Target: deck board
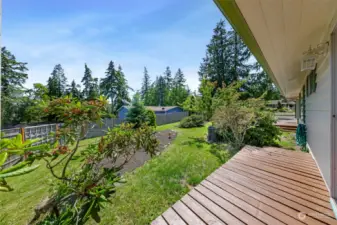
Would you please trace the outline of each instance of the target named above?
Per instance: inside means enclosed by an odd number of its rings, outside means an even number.
[[[180,200],[150,224],[156,225],[167,224],[252,224],[262,225],[267,224],[279,225],[286,224],[337,224],[329,200],[329,195],[324,182],[315,163],[310,154],[274,148],[261,148],[246,146],[230,160],[215,171]]]

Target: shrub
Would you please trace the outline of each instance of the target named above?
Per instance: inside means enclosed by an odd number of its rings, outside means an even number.
[[[138,128],[142,126],[142,124],[146,123],[147,121],[147,113],[146,109],[143,104],[141,100],[140,101],[140,96],[137,94],[136,93],[132,101],[132,106],[129,110],[126,116],[126,122],[130,123],[134,125],[134,128]]]
[[[55,143],[45,145],[45,149],[36,151],[36,146],[23,149],[31,151],[27,158],[33,160],[44,159],[47,168],[51,173],[55,179],[52,188],[50,197],[43,201],[35,210],[35,216],[28,224],[74,224],[83,225],[91,218],[99,224],[100,220],[99,213],[104,203],[109,202],[108,198],[112,196],[116,190],[116,186],[120,181],[119,171],[133,156],[139,150],[143,150],[151,156],[156,155],[159,143],[154,134],[153,128],[144,124],[137,129],[134,128],[134,124],[121,124],[120,127],[109,129],[106,135],[100,139],[98,143],[89,145],[78,154],[80,141],[85,138],[92,123],[96,122],[100,124],[102,123],[101,117],[106,109],[107,101],[103,96],[95,100],[79,102],[71,97],[63,97],[49,102],[43,110],[45,114],[51,114],[60,120],[64,121],[63,126],[58,129],[55,135]],[[70,166],[76,157],[80,157],[81,166]],[[24,171],[16,170],[14,175],[19,175],[31,168],[27,167]],[[0,189],[3,185],[4,180],[0,173]],[[108,160],[108,165],[102,164],[103,160]],[[5,173],[6,177],[14,173]],[[63,144],[58,143],[63,139]],[[20,140],[18,146],[22,146]],[[15,147],[12,151],[18,151]]]
[[[200,115],[192,115],[187,117],[186,117],[181,120],[179,127],[184,128],[201,127],[204,125],[203,117]]]
[[[277,121],[276,120],[273,114],[274,113],[268,112],[258,111],[254,113],[256,118],[256,123],[254,127],[248,130],[244,138],[244,143],[247,144],[256,146],[260,147],[267,146],[277,146],[276,142],[281,134],[281,132],[278,127],[277,127],[273,124]]]
[[[150,110],[146,110],[146,114],[147,120],[148,125],[151,126],[156,127],[156,113],[155,115],[154,111]]]
[[[255,125],[256,120],[254,112],[252,108],[246,107],[239,104],[241,103],[233,103],[226,106],[222,106],[217,109],[216,110],[212,119],[212,120],[217,131],[235,150],[237,150],[244,146],[244,139],[247,132],[250,129]]]

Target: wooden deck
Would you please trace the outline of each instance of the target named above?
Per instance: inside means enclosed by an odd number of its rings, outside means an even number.
[[[297,152],[275,148],[259,148],[247,146],[238,153],[228,162],[214,172],[155,220],[151,225],[184,224],[198,225],[203,224],[270,224],[274,225],[283,224],[337,224],[329,202],[329,194],[314,161],[308,153]]]

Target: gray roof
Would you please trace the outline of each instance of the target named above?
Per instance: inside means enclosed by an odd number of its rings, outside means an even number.
[[[177,106],[145,106],[146,109],[151,110],[155,112],[160,112],[164,111],[165,112],[174,108],[180,107],[179,108],[181,107]],[[129,109],[133,106],[129,106],[130,105],[126,106],[122,106],[128,109]]]

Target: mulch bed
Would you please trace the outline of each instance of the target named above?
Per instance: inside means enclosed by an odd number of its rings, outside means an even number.
[[[139,167],[143,165],[147,160],[151,159],[150,155],[148,154],[143,150],[138,150],[132,157],[124,166],[122,170],[118,172],[121,173],[130,172]],[[159,142],[158,151],[158,155],[166,149],[168,145],[172,143],[172,141],[176,138],[177,134],[178,133],[172,130],[163,130],[165,131],[160,131],[155,133],[155,135]],[[108,168],[112,166],[110,161],[108,160],[110,159],[106,159],[102,161],[102,166],[106,167]],[[170,137],[172,138],[169,138],[169,133],[171,134]]]

